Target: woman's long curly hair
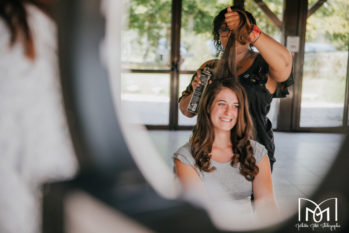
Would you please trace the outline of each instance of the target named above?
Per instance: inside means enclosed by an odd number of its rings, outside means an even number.
[[[253,25],[256,25],[256,20],[253,15],[249,12],[240,7],[236,6],[231,6],[232,11],[235,11],[239,13],[240,17],[240,24],[237,30],[236,30],[235,34],[240,35],[237,39],[241,44],[245,44],[249,41],[247,39],[250,32],[252,31]],[[219,30],[224,23],[225,25],[225,15],[227,12],[227,8],[226,8],[222,10],[221,10],[218,15],[214,18],[213,25],[212,35],[213,35],[214,44],[218,53],[218,54],[224,51],[221,43],[219,34]]]
[[[31,4],[37,7],[44,12],[47,13],[49,12],[48,7],[48,1],[38,0],[0,0],[0,18],[3,18],[5,22],[8,27],[11,34],[10,37],[10,46],[13,46],[17,41],[21,39],[25,49],[25,54],[29,59],[33,60],[36,56],[35,51],[34,44],[29,24],[27,18],[28,14],[25,5],[27,4]]]

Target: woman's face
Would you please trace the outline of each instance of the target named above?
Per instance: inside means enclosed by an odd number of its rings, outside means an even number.
[[[215,131],[229,131],[236,125],[238,114],[239,106],[239,102],[237,96],[235,92],[228,88],[222,88],[218,93],[213,101],[210,111],[210,119]]]

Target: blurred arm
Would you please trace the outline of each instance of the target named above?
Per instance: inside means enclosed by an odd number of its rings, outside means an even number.
[[[267,214],[274,214],[278,212],[277,204],[276,204],[273,191],[273,188],[271,172],[268,155],[267,155],[257,164],[259,168],[259,172],[255,178],[253,182],[253,192],[255,200],[255,205],[257,214],[263,217]]]

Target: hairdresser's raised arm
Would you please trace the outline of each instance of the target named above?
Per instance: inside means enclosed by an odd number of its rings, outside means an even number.
[[[292,57],[289,51],[277,41],[270,37],[266,34],[262,32],[257,36],[255,32],[251,32],[249,39],[258,50],[268,64],[269,66],[269,77],[277,82],[282,82],[287,80],[291,73],[292,65]]]
[[[190,118],[196,115],[192,113],[187,110],[188,107],[193,94],[193,92],[190,92],[192,93],[186,95],[182,95],[181,99],[179,103],[179,108],[183,115],[184,115]],[[201,72],[200,68],[199,70],[197,70],[196,74],[193,79],[191,83],[192,88],[194,91],[196,87],[200,85],[201,81],[200,80]]]
[[[183,115],[187,116],[188,117],[193,117],[197,114],[193,114],[193,113],[188,111],[187,109],[194,91],[196,87],[198,87],[201,83],[201,70],[204,70],[202,69],[213,67],[213,63],[214,65],[216,61],[216,59],[212,59],[212,60],[207,61],[201,65],[199,69],[197,70],[192,79],[191,82],[187,88],[182,94],[179,104],[179,108]]]
[[[268,64],[269,66],[269,77],[277,82],[282,82],[287,80],[291,73],[292,65],[292,57],[289,51],[277,41],[270,37],[265,33],[261,32],[259,28],[255,26],[254,30],[249,34],[248,38],[249,42],[255,46]],[[225,21],[230,30],[236,30],[240,23],[240,17],[238,13],[233,11],[228,6],[225,16]]]
[[[189,94],[191,95],[183,96],[180,102],[179,103],[179,108],[183,115],[184,115],[190,118],[195,116],[196,115],[192,113],[187,110],[188,106],[190,102],[190,100],[193,94]]]

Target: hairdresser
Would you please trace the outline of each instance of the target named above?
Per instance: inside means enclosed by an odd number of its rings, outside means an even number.
[[[278,42],[266,34],[258,27],[255,19],[251,13],[237,6],[233,6],[222,10],[215,18],[213,24],[213,40],[218,51],[222,53],[226,48],[229,38],[235,38],[234,46],[236,53],[230,53],[230,56],[234,56],[234,65],[238,80],[245,89],[248,97],[249,105],[249,109],[253,120],[255,131],[255,139],[266,147],[272,170],[275,159],[274,155],[275,147],[271,122],[267,117],[272,99],[285,97],[288,93],[287,87],[293,84],[292,67],[292,58],[288,50]],[[200,83],[200,79],[201,71],[206,68],[211,69],[214,74],[221,63],[225,62],[222,57],[220,59],[216,59],[205,62],[196,72],[187,88],[183,91],[179,101],[179,107],[182,113],[188,117],[193,117],[195,114],[187,110],[193,91]],[[259,52],[253,51],[253,45]],[[229,36],[233,33],[234,37]]]

